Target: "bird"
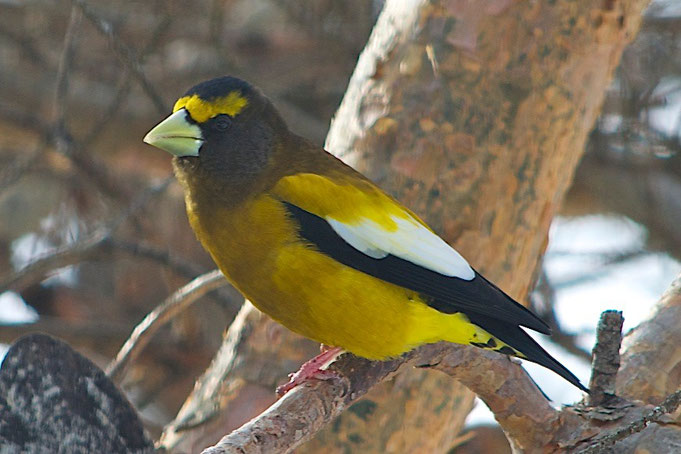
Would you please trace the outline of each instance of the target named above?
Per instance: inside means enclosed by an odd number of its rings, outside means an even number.
[[[172,154],[174,173],[184,190],[187,218],[197,237],[229,282],[260,310],[289,329],[326,346],[319,355],[306,363],[279,392],[283,393],[313,378],[326,379],[332,372],[325,368],[346,351],[374,361],[394,358],[421,345],[442,341],[473,346],[528,360],[548,368],[585,393],[589,391],[580,380],[529,336],[525,329],[551,334],[547,324],[479,273],[419,217],[358,172],[322,148],[292,132],[272,102],[258,88],[234,76],[223,76],[194,85],[175,102],[172,113],[148,132],[143,141]]]

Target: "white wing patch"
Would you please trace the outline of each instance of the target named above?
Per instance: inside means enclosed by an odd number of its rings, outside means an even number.
[[[340,237],[357,250],[373,258],[380,259],[390,254],[443,275],[471,281],[475,276],[475,272],[461,255],[444,241],[413,218],[391,217],[398,227],[396,231],[388,231],[372,220],[366,219],[358,223],[347,224],[327,216],[326,220]]]

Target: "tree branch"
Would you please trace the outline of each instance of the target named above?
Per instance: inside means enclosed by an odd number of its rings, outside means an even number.
[[[602,313],[597,329],[597,340],[593,352],[592,374],[589,387],[590,387],[589,404],[595,406],[607,404],[610,399],[616,396],[616,378],[620,365],[620,350],[622,335],[622,328],[624,319],[621,311],[607,310]]]
[[[339,372],[339,378],[326,381],[314,381],[294,389],[257,417],[223,438],[218,444],[205,450],[204,454],[245,453],[280,453],[289,452],[310,438],[376,384],[390,377],[406,366],[433,368],[454,377],[479,395],[494,412],[505,431],[513,436],[521,446],[531,446],[539,438],[550,438],[551,432],[527,431],[517,418],[527,418],[550,427],[557,421],[558,412],[551,407],[543,394],[525,372],[515,363],[500,355],[465,346],[461,346],[445,343],[425,345],[394,360],[374,362],[348,354],[343,356],[330,367]]]
[[[99,16],[90,8],[84,0],[72,0],[72,4],[76,6],[89,21],[94,25],[96,29],[108,39],[112,48],[119,59],[131,73],[140,85],[142,89],[152,102],[158,112],[162,114],[167,113],[169,109],[163,99],[143,72],[140,62],[132,49],[125,44],[115,31],[112,24]]]
[[[91,257],[97,247],[102,245],[109,237],[111,231],[99,229],[87,238],[76,243],[58,248],[54,251],[35,260],[20,270],[12,272],[0,279],[0,292],[12,289],[22,289],[35,282],[41,280],[51,271],[84,261]]]
[[[662,402],[664,398],[681,387],[681,377],[677,372],[681,366],[681,359],[678,353],[678,345],[681,345],[681,332],[678,328],[681,317],[681,276],[676,279],[662,296],[650,318],[640,324],[626,335],[623,340],[622,366],[617,377],[617,389],[620,396],[655,404]]]
[[[41,159],[46,149],[46,145],[43,143],[38,146],[33,150],[25,154],[27,152],[12,152],[10,153],[20,157],[13,160],[0,172],[0,192],[1,192],[10,187],[22,178],[26,173],[28,171],[34,168],[35,164]]]
[[[132,75],[130,70],[126,67],[123,74],[120,78],[110,104],[90,129],[84,136],[82,143],[83,148],[87,148],[97,138],[124,103],[126,96],[130,90]],[[159,42],[161,37],[167,30],[171,23],[169,16],[165,15],[155,28],[148,42],[139,54],[140,66],[148,54],[155,50]]]
[[[142,322],[138,324],[115,358],[109,365],[106,370],[107,375],[115,382],[121,381],[127,367],[134,361],[158,330],[177,315],[186,309],[203,295],[226,284],[224,277],[219,270],[214,270],[195,279],[175,292],[146,316]]]
[[[105,244],[112,248],[132,256],[144,258],[154,261],[166,267],[170,270],[185,278],[192,279],[204,272],[206,269],[177,255],[170,250],[158,248],[145,242],[136,242],[123,239],[112,238]]]
[[[75,7],[72,7],[69,22],[65,33],[62,54],[59,63],[56,81],[54,99],[53,109],[55,117],[53,129],[58,140],[60,135],[65,129],[65,123],[67,108],[67,104],[66,100],[68,92],[70,70],[75,50],[75,41],[82,15]]]
[[[616,374],[622,318],[617,311],[606,311],[599,326],[592,384],[597,395],[592,399],[597,406],[579,405],[559,411],[552,408],[542,393],[521,368],[505,357],[470,347],[442,343],[423,346],[392,361],[374,362],[348,355],[342,357],[330,367],[339,372],[339,378],[326,381],[314,381],[293,390],[260,415],[223,438],[218,444],[205,450],[205,454],[240,453],[285,453],[294,450],[379,382],[392,376],[406,365],[440,370],[458,380],[481,397],[490,408],[516,450],[529,453],[562,450],[589,453],[610,453],[615,442],[623,449],[636,446],[671,446],[681,441],[681,432],[676,426],[650,425],[669,421],[668,414],[674,412],[681,402],[681,390],[669,396],[657,407],[642,405],[616,397],[613,386]],[[638,438],[629,436],[639,434]]]
[[[565,331],[561,325],[556,315],[555,308],[555,290],[553,284],[549,280],[543,267],[535,289],[530,295],[530,300],[533,308],[547,324],[551,331],[551,339],[567,351],[590,362],[592,355],[577,344],[578,335]]]
[[[669,422],[664,420],[664,416],[674,413],[681,404],[681,389],[667,397],[662,403],[651,410],[641,418],[610,434],[602,438],[596,443],[579,452],[579,454],[605,454],[614,452],[612,448],[617,442],[642,431],[652,423],[663,422]]]
[[[54,117],[52,133],[48,134],[42,134],[44,139],[49,135],[58,143],[61,135],[65,130],[66,106],[66,98],[68,90],[70,70],[75,47],[75,39],[80,21],[82,15],[73,7],[64,37],[62,53],[59,62],[55,87],[53,107]],[[10,186],[20,179],[43,155],[46,149],[45,143],[42,143],[34,150],[24,157],[22,153],[16,153],[20,158],[11,163],[0,175],[0,191]],[[38,58],[35,51],[31,52],[32,47],[24,48],[32,58]],[[28,42],[24,40],[18,42]]]
[[[85,239],[73,244],[62,247],[37,259],[25,267],[0,278],[0,292],[13,288],[23,288],[28,285],[39,280],[49,272],[53,270],[84,261],[97,252],[97,248],[104,245],[119,226],[148,202],[154,196],[164,191],[173,179],[169,176],[162,183],[149,187],[140,193],[125,210],[103,227],[99,229]]]

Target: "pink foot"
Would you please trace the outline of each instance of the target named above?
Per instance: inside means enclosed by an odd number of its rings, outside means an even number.
[[[338,377],[338,373],[334,371],[326,369],[333,361],[345,351],[341,348],[337,347],[329,347],[322,345],[322,352],[318,355],[303,364],[297,372],[289,375],[289,382],[276,388],[276,394],[281,397],[297,386],[304,383],[310,379],[327,380]]]

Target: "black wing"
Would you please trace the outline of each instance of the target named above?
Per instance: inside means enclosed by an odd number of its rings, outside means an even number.
[[[544,334],[550,334],[550,328],[534,314],[516,302],[497,287],[476,272],[474,279],[469,281],[454,277],[448,277],[395,256],[391,255],[378,259],[366,255],[353,247],[340,237],[324,219],[283,200],[283,203],[291,216],[300,225],[299,234],[321,252],[343,264],[383,280],[417,292],[422,295],[428,305],[444,313],[464,313],[475,319],[475,314],[499,320],[514,326],[521,325]]]

